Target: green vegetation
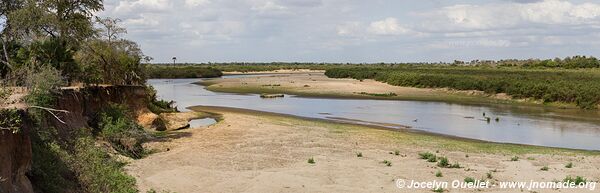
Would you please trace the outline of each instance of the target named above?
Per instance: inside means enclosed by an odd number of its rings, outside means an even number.
[[[358,157],[363,157],[363,156],[362,152],[357,152],[356,155]]]
[[[443,176],[442,172],[438,170],[435,174],[436,177],[443,177]]]
[[[147,73],[150,78],[208,78],[219,77],[223,75],[221,71],[217,69],[212,67],[196,66],[177,66],[155,65],[147,65]]]
[[[422,159],[428,160],[429,159],[432,157],[436,157],[435,156],[433,153],[429,152],[421,152],[423,153],[419,153],[419,158]]]
[[[0,109],[0,117],[2,117],[2,119],[0,119],[0,131],[3,130],[8,130],[14,133],[18,132],[19,131],[22,124],[23,124],[23,119],[22,121],[21,115],[17,110],[13,109]]]
[[[63,116],[51,116],[61,86],[84,86],[101,84],[122,85],[144,85],[147,77],[144,63],[152,59],[144,55],[137,43],[121,38],[127,31],[119,25],[120,19],[94,17],[94,14],[103,10],[103,0],[53,1],[32,0],[18,1],[1,1],[0,6],[0,40],[2,44],[0,51],[0,98],[4,99],[9,93],[4,87],[25,87],[29,94],[25,98],[27,113],[17,118],[14,110],[1,111],[0,127],[15,128],[22,122],[27,124],[32,145],[32,165],[31,172],[27,174],[37,192],[137,192],[134,178],[126,174],[123,168],[124,164],[116,160],[110,152],[116,151],[120,154],[134,158],[140,158],[146,153],[140,145],[147,135],[121,107],[111,106],[90,120],[90,128],[72,129],[70,124],[63,128],[54,128],[51,119],[58,119]],[[155,106],[164,107],[164,102],[155,101]],[[111,144],[106,147],[98,144]]]
[[[518,161],[519,159],[519,157],[518,156],[514,156],[509,160],[512,161]]]
[[[437,158],[435,155],[430,157],[427,159],[427,162],[437,162]]]
[[[449,161],[447,158],[448,157],[441,157],[440,156],[439,161],[437,165],[438,167],[442,167],[443,168],[448,167],[450,166]]]
[[[570,162],[566,164],[565,167],[566,168],[572,168],[574,166],[572,162]]]
[[[544,171],[548,171],[549,169],[549,167],[548,166],[544,166],[539,170]]]
[[[469,183],[475,183],[476,180],[474,178],[470,177],[466,177],[464,180],[464,182]]]
[[[433,189],[432,191],[438,193],[442,193],[446,191],[442,188],[435,188],[437,189]]]
[[[492,173],[491,172],[487,172],[486,174],[486,178],[488,179],[492,179],[493,177]]]
[[[307,162],[310,164],[315,164],[316,163],[313,157],[312,157],[310,158],[309,158]]]
[[[383,160],[381,163],[389,167],[393,166],[392,165],[392,162],[387,160]]]
[[[110,142],[114,149],[120,152],[120,153],[129,157],[138,159],[143,157],[145,154],[144,150],[141,145],[142,143],[148,136],[141,126],[134,122],[132,118],[128,117],[126,106],[114,104],[105,109],[100,115],[100,121],[98,124],[98,131],[100,135]]]
[[[575,69],[534,69],[511,67],[462,67],[422,65],[401,65],[393,67],[375,67],[337,68],[328,69],[325,74],[331,78],[373,79],[393,85],[425,88],[450,88],[460,90],[478,90],[490,94],[505,93],[515,98],[531,98],[545,102],[573,103],[581,108],[594,109],[600,101],[600,79],[600,70],[594,69],[579,70]]]
[[[570,176],[567,176],[567,178],[566,176],[564,180],[563,178],[563,182],[570,183],[574,183],[578,185],[579,184],[584,183],[588,182],[586,181],[588,180],[580,176],[577,176],[574,178]]]

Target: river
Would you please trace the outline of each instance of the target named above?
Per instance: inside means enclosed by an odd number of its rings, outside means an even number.
[[[536,145],[543,146],[593,150],[600,150],[600,117],[596,116],[596,111],[574,110],[576,112],[562,113],[544,108],[528,107],[519,107],[515,105],[489,105],[479,106],[440,102],[401,101],[385,100],[357,99],[307,98],[287,95],[283,98],[269,99],[263,99],[255,94],[241,94],[219,93],[206,90],[203,85],[191,84],[203,79],[152,79],[147,82],[156,89],[158,97],[162,99],[175,101],[181,111],[186,111],[185,107],[200,105],[231,107],[294,115],[305,117],[335,120],[349,120],[365,124],[374,124],[381,125],[387,122],[392,129],[395,125],[405,125],[417,130],[460,137],[496,142]],[[486,117],[491,117],[489,122],[483,117],[484,112]],[[239,76],[225,76],[222,78],[235,78]],[[240,75],[244,76],[262,76],[260,75]],[[586,117],[581,120],[576,117]]]

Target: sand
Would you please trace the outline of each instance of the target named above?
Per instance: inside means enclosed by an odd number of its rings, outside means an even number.
[[[353,79],[332,79],[327,77],[321,72],[311,72],[311,73],[300,71],[301,72],[290,74],[281,74],[268,76],[235,78],[229,79],[217,79],[209,81],[210,83],[209,89],[246,88],[256,88],[264,90],[272,89],[277,90],[293,91],[295,93],[335,95],[356,96],[368,96],[360,93],[362,92],[369,93],[375,93],[379,94],[392,92],[398,95],[409,96],[435,96],[446,92],[440,89],[430,89],[394,86],[384,83],[371,80],[365,80],[361,81]],[[280,85],[278,86],[268,86],[270,85]]]
[[[137,179],[137,184],[143,192],[150,189],[180,192],[432,192],[431,189],[409,190],[396,188],[395,179],[452,181],[472,177],[476,179],[487,178],[488,171],[492,176],[491,181],[521,181],[537,180],[542,181],[563,180],[567,175],[580,176],[597,181],[600,177],[600,160],[599,156],[579,155],[545,155],[537,154],[519,155],[519,161],[509,161],[513,155],[489,153],[465,152],[440,148],[433,148],[429,145],[404,143],[400,140],[391,137],[396,131],[384,130],[365,127],[326,123],[276,115],[214,108],[208,111],[223,114],[223,120],[212,126],[178,131],[174,132],[168,140],[147,145],[163,151],[151,155],[146,158],[134,161],[126,167],[127,171]],[[453,162],[457,161],[464,167],[459,169],[439,168],[433,164],[418,158],[418,153],[426,151],[434,152],[441,156],[446,156]],[[451,189],[450,192],[531,192],[527,190],[513,189],[503,190],[495,188],[478,190]],[[594,192],[587,190],[535,190],[539,192]],[[570,169],[563,166],[570,161],[576,166]],[[391,167],[381,163],[384,159],[392,162]],[[540,167],[548,165],[550,171],[540,171]],[[444,177],[435,177],[436,171],[441,171]],[[316,164],[310,164],[306,161],[312,157]],[[389,154],[396,149],[401,155]],[[356,152],[362,152],[363,157],[357,157]]]

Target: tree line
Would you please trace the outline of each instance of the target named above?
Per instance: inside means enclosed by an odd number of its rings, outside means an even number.
[[[542,100],[546,102],[559,102],[574,103],[578,106],[585,109],[596,109],[600,100],[600,69],[573,70],[563,69],[542,69],[508,68],[499,67],[495,68],[481,67],[423,66],[404,66],[392,68],[342,68],[328,69],[325,74],[331,78],[373,79],[393,85],[426,88],[449,88],[461,90],[477,90],[492,94],[505,93],[515,98],[530,98]]]
[[[119,25],[120,19],[95,17],[93,13],[103,10],[102,0],[3,0],[0,4],[0,38],[2,45],[2,50],[0,56],[0,76],[6,84],[10,84],[14,86],[25,86],[27,75],[44,71],[56,71],[63,81],[63,85],[80,83],[89,84],[129,84],[140,85],[145,83],[146,76],[143,63],[152,59],[144,55],[136,43],[122,38],[127,31]]]

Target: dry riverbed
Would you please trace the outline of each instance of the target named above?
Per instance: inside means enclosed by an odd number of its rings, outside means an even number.
[[[245,110],[211,107],[197,107],[193,110],[222,114],[222,121],[208,127],[175,131],[149,146],[160,151],[143,159],[134,161],[126,168],[137,180],[137,184],[142,191],[153,189],[180,192],[432,192],[432,189],[410,190],[399,190],[393,181],[397,178],[422,181],[435,180],[442,181],[463,180],[467,177],[490,180],[493,184],[499,181],[562,181],[567,175],[585,177],[589,181],[597,181],[600,177],[600,159],[597,152],[591,152],[505,144],[500,144],[458,139],[404,131],[394,131],[355,125],[334,123]],[[459,163],[462,168],[439,168],[435,163],[420,159],[418,153],[430,152],[439,156],[445,156],[450,160],[450,164]],[[514,189],[504,190],[492,189],[449,190],[452,192],[533,192],[528,190]],[[534,190],[538,192],[594,192],[586,190]],[[573,168],[565,168],[566,163],[573,163]],[[314,158],[314,164],[308,163],[309,158]],[[442,173],[442,177],[435,177],[438,171]],[[549,171],[541,170],[546,165]],[[390,161],[389,166],[382,161]],[[362,158],[356,155],[361,152]]]

